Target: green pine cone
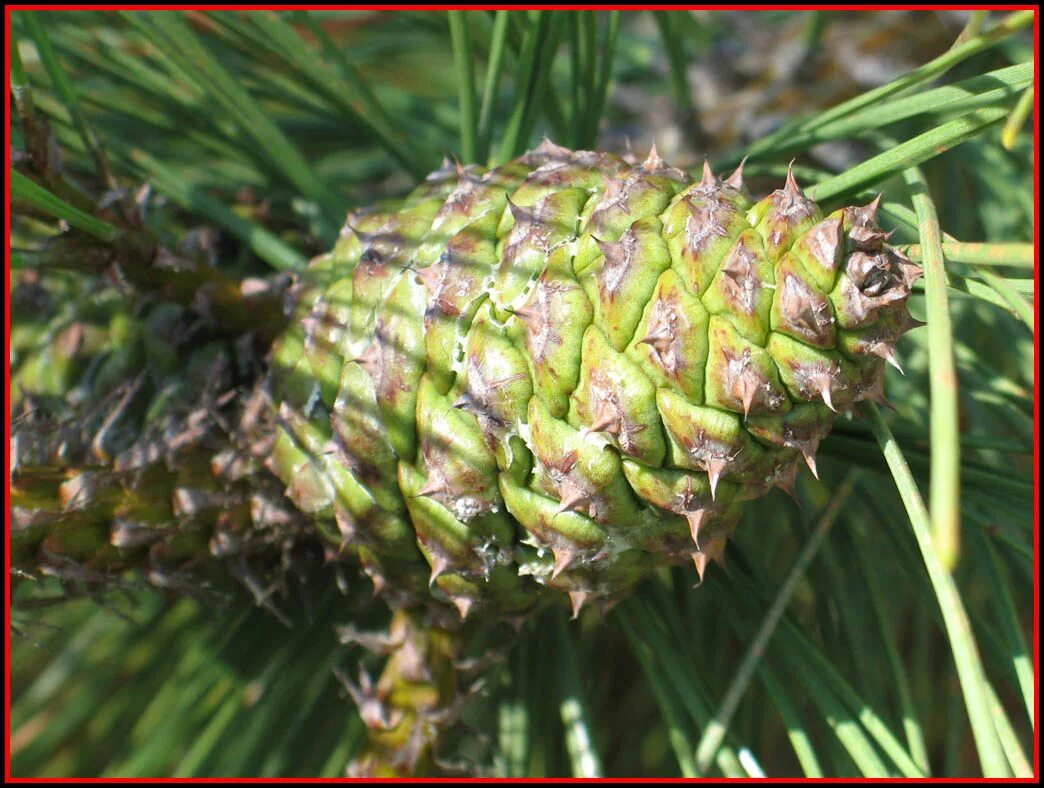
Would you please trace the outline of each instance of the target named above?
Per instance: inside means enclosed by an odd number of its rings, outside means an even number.
[[[900,335],[914,325],[905,304],[920,270],[891,246],[876,221],[877,203],[824,215],[789,175],[785,187],[754,204],[744,188],[741,170],[721,181],[707,169],[696,185],[653,153],[641,165],[608,154],[568,150],[549,144],[493,170],[445,166],[393,211],[376,210],[351,216],[334,251],[314,260],[295,286],[295,320],[274,347],[268,392],[279,433],[266,461],[298,508],[316,517],[336,546],[354,553],[377,584],[410,594],[432,594],[456,604],[463,616],[476,606],[509,616],[522,613],[553,591],[569,594],[575,612],[591,600],[611,602],[647,571],[668,562],[693,560],[701,576],[710,560],[720,558],[745,501],[793,484],[800,466],[816,471],[815,452],[839,412],[864,399],[881,399],[884,368]]]

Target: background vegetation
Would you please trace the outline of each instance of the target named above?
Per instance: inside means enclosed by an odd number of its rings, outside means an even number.
[[[820,450],[821,481],[802,477],[796,504],[778,493],[748,506],[724,571],[715,568],[697,591],[693,568],[664,570],[604,617],[590,610],[571,624],[555,611],[527,624],[466,713],[467,730],[440,751],[444,768],[503,775],[1031,775],[1034,731],[1034,361],[1033,14],[511,12],[15,13],[12,40],[12,282],[48,273],[45,240],[69,225],[104,241],[117,233],[125,200],[140,206],[148,233],[239,278],[292,271],[332,243],[348,209],[403,194],[447,155],[464,162],[507,161],[546,135],[563,146],[644,151],[653,141],[672,165],[726,170],[748,155],[748,182],[757,196],[777,187],[792,158],[800,181],[826,209],[887,194],[883,222],[926,268],[911,310],[928,324],[899,345],[905,377],[890,371],[886,385],[894,413],[870,405],[842,422]],[[348,576],[346,592],[319,581],[290,629],[243,594],[216,608],[128,584],[107,597],[49,604],[62,590],[45,578],[18,584],[12,621],[12,774],[17,775],[341,775],[365,731],[334,672],[373,663],[365,650],[339,642],[335,625],[379,626],[385,615],[362,578]],[[64,396],[57,370],[36,371]],[[26,358],[12,352],[16,376]]]

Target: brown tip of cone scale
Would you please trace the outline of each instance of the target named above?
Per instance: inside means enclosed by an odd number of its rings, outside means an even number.
[[[712,459],[704,462],[708,474],[711,490],[712,500],[716,500],[716,489],[719,480],[724,470],[726,464],[726,460]]]
[[[362,235],[356,225],[352,225],[352,221],[355,215],[350,215],[345,221],[341,231],[341,235],[342,237],[346,235],[346,231],[350,232],[356,236],[362,243],[363,239]]]
[[[339,543],[339,546],[335,558],[341,558],[347,548],[351,545],[354,540],[354,534],[350,533],[344,533]]]
[[[574,590],[568,592],[571,604],[572,612],[571,619],[576,620],[587,601],[590,595],[588,591],[580,590]]]
[[[595,433],[605,431],[615,435],[619,434],[621,431],[620,417],[614,412],[608,402],[603,401],[594,415],[594,419],[587,431],[591,433]]]
[[[744,189],[744,184],[743,171],[748,157],[744,157],[739,164],[734,172],[726,179],[725,183],[738,191]]]
[[[541,314],[536,309],[526,306],[518,309],[514,310],[513,314],[522,321],[528,330],[535,333],[540,331],[543,325],[543,320]]]
[[[552,580],[556,579],[560,574],[568,569],[575,560],[576,556],[572,551],[565,549],[558,548],[552,550],[555,560],[555,562],[551,577]]]
[[[653,143],[650,148],[648,155],[642,165],[643,169],[650,171],[654,171],[663,168],[665,164],[664,160],[659,155],[655,143]]]
[[[569,158],[573,152],[567,148],[558,145],[545,135],[540,143],[534,151],[536,153],[542,154],[552,158]]]
[[[699,577],[699,582],[696,586],[703,584],[706,569],[709,562],[709,558],[705,552],[696,552],[692,554],[692,558]]]
[[[901,263],[901,270],[904,282],[906,286],[907,290],[911,289],[918,279],[922,277],[924,272],[922,267],[908,261],[904,260]]]
[[[560,491],[562,494],[559,505],[555,512],[555,516],[567,511],[575,510],[589,502],[589,497],[587,493],[577,485],[569,484],[564,486]]]
[[[440,555],[434,555],[431,560],[431,571],[429,579],[429,588],[433,587],[438,577],[445,573],[449,568],[450,563],[448,559]]]
[[[818,386],[821,398],[826,406],[832,411],[836,413],[837,411],[832,401],[831,385],[829,379],[824,379],[819,381]]]
[[[793,195],[803,195],[803,192],[796,180],[793,170],[796,159],[792,159],[789,164],[784,190]]]
[[[660,353],[664,353],[668,351],[673,338],[669,327],[666,323],[651,327],[646,336],[639,340],[639,344],[648,344]]]
[[[724,564],[724,556],[726,544],[726,537],[723,535],[719,535],[709,541],[707,545],[703,550],[693,553],[692,556],[701,584],[703,583],[707,567],[711,561],[716,561],[721,564]]]
[[[927,325],[926,321],[922,321],[915,318],[907,311],[903,319],[903,323],[901,333],[905,333],[914,329],[923,327]]]
[[[591,237],[602,254],[608,259],[615,246],[614,242],[610,241],[605,241],[593,235]],[[616,181],[612,181],[609,183],[616,183]]]
[[[744,374],[741,383],[741,399],[744,411],[744,418],[747,418],[755,396],[759,387],[757,380],[753,379],[750,374]],[[749,370],[744,370],[744,372],[749,372]]]
[[[508,207],[516,224],[535,223],[537,219],[535,210],[529,207],[521,206],[515,203],[508,196],[507,201]]]
[[[698,509],[693,511],[687,512],[685,516],[690,528],[691,537],[697,550],[700,550],[699,537],[698,539],[700,529],[706,514],[706,509]]]
[[[439,286],[442,275],[441,267],[437,263],[420,269],[414,269],[415,274],[425,287],[432,292],[436,291]]]
[[[897,370],[900,374],[905,376],[905,372],[897,359],[894,349],[887,345],[881,345],[875,351],[876,355],[882,358]]]
[[[628,236],[632,239],[636,237],[633,229],[628,229],[618,242],[613,242],[603,241],[595,239],[596,243],[606,260],[607,264],[619,265],[628,263],[634,255],[634,247],[628,243]],[[611,181],[611,183],[616,183],[616,181]]]
[[[875,221],[881,204],[883,200],[883,192],[879,192],[877,196],[871,202],[864,206],[863,211],[866,212],[868,221]]]
[[[466,620],[475,601],[470,597],[459,595],[452,597],[453,604],[457,607],[462,621]]]
[[[366,573],[370,578],[373,585],[372,597],[376,598],[382,593],[386,586],[386,582],[381,574],[374,571],[367,571]]]
[[[413,497],[422,497],[447,492],[448,488],[445,479],[431,474],[425,484],[415,493]]]
[[[371,378],[375,379],[380,376],[381,370],[381,363],[380,346],[375,340],[362,355],[352,360],[363,368]]]
[[[703,165],[702,178],[698,185],[698,188],[703,189],[709,189],[718,186],[718,181],[711,168],[707,159],[705,159]]]
[[[818,469],[817,469],[814,452],[812,450],[802,447],[802,453],[806,463],[813,475],[818,480],[819,478]]]

